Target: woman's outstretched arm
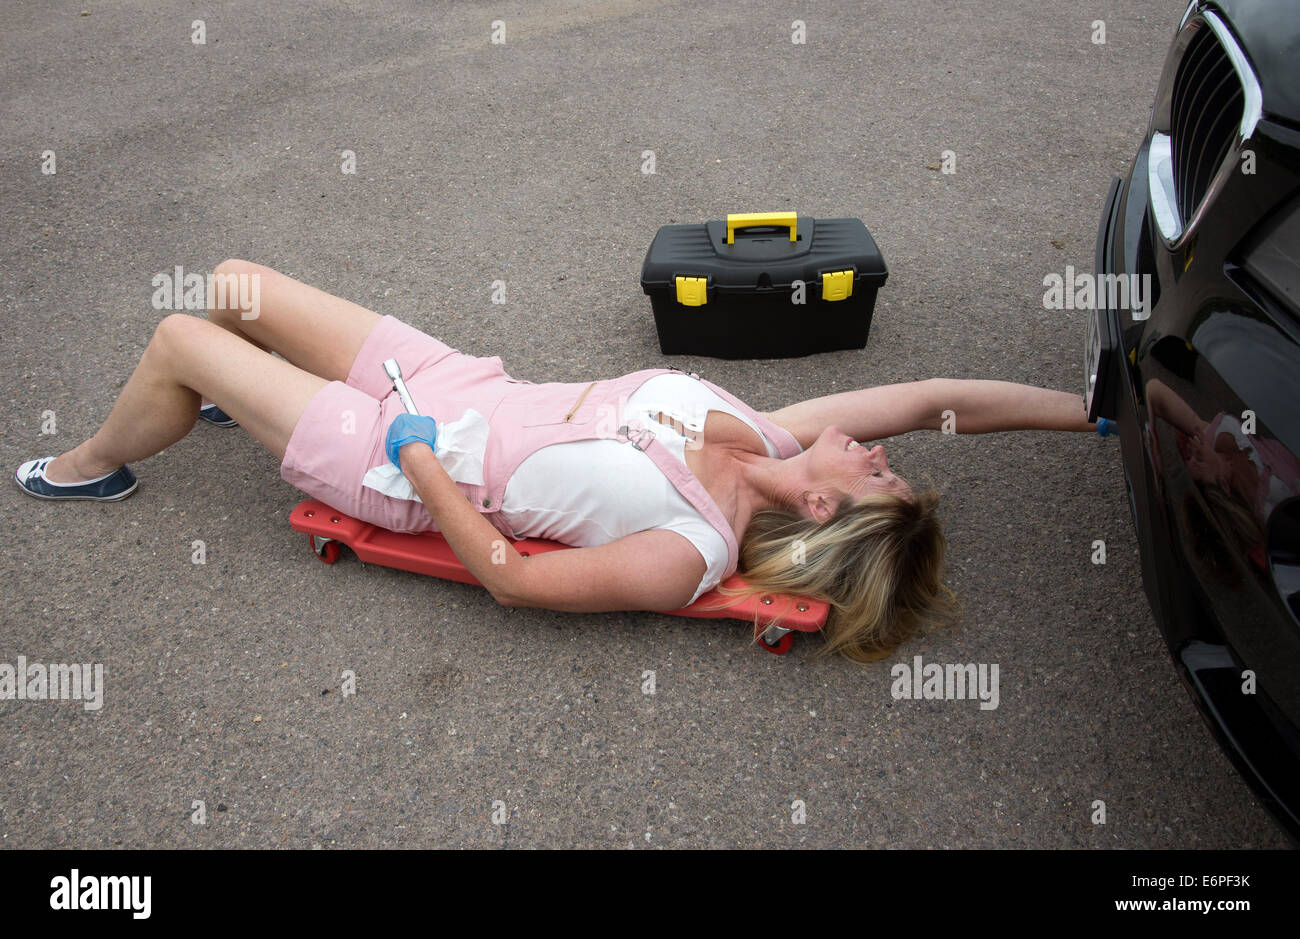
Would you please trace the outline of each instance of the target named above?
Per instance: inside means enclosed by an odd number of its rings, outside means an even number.
[[[958,433],[981,433],[1022,430],[1092,431],[1096,425],[1088,422],[1082,395],[997,380],[936,379],[838,393],[801,402],[768,414],[769,419],[791,431],[803,447],[810,446],[827,426],[833,425],[858,440],[876,440],[921,429],[941,430]]]

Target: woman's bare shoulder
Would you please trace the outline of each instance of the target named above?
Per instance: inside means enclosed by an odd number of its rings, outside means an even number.
[[[782,409],[777,411],[767,412],[762,411],[756,412],[762,417],[773,424],[789,433],[799,441],[801,447],[807,449],[797,430],[797,424],[781,413],[787,409]]]

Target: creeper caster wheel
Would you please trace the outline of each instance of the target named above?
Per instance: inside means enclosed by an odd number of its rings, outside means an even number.
[[[314,535],[310,535],[309,539],[313,552],[323,563],[334,564],[340,556],[340,549],[338,543],[333,539]]]

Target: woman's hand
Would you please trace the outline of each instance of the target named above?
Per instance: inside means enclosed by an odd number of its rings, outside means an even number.
[[[424,443],[433,451],[436,439],[436,423],[432,417],[402,413],[397,416],[389,427],[385,441],[385,451],[391,462],[401,470],[401,464],[399,458],[401,449],[409,444]]]

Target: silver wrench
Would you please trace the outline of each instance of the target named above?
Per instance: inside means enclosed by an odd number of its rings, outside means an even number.
[[[403,379],[400,367],[396,359],[388,359],[383,362],[383,367],[386,374],[392,381],[392,387],[396,391],[408,414],[416,415],[420,414]]]

